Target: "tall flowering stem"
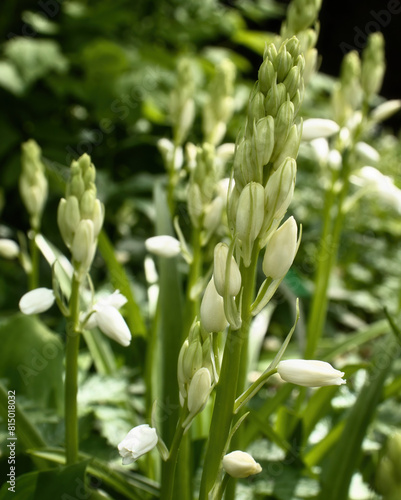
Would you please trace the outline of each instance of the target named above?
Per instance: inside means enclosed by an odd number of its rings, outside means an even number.
[[[278,48],[272,43],[265,48],[264,59],[259,71],[259,79],[250,97],[246,126],[238,137],[234,165],[234,187],[229,198],[227,208],[229,227],[232,234],[232,251],[227,258],[227,265],[233,256],[238,263],[241,276],[241,289],[234,299],[228,278],[224,291],[217,289],[224,299],[224,309],[230,326],[224,351],[220,377],[216,392],[216,397],[201,484],[200,499],[206,500],[221,481],[221,461],[228,448],[236,398],[244,390],[247,368],[247,354],[249,329],[252,318],[270,299],[292,263],[296,252],[279,255],[273,243],[275,235],[291,201],[295,184],[296,162],[300,139],[300,131],[294,122],[303,98],[304,89],[303,74],[305,63],[300,44],[295,36],[281,43]],[[259,253],[264,248],[268,271],[281,268],[283,275],[267,276],[258,293],[256,300],[258,307],[252,307],[255,293],[255,275]],[[286,240],[294,236],[289,234],[283,240],[284,248],[295,243]],[[230,268],[225,275],[230,279]]]

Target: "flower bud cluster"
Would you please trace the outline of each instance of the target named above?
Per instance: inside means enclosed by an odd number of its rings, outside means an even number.
[[[96,172],[89,156],[85,153],[77,161],[73,161],[71,165],[70,178],[66,188],[66,198],[61,198],[58,209],[58,224],[61,234],[66,245],[71,251],[74,263],[80,276],[86,273],[90,268],[96,249],[98,236],[102,226],[104,218],[104,206],[96,197],[97,193],[95,183],[95,178]]]
[[[368,39],[367,45],[363,52],[362,57],[361,80],[362,89],[368,97],[378,93],[381,88],[385,71],[384,42],[384,38],[381,32],[379,31],[371,34]]]
[[[341,126],[345,125],[346,123],[360,106],[363,94],[361,90],[361,64],[359,56],[356,51],[352,51],[344,56],[342,63],[340,75],[340,79],[334,90],[332,100],[334,115],[334,120]]]
[[[212,144],[205,143],[200,147],[196,147],[196,156],[192,151],[194,165],[191,171],[190,181],[188,187],[188,210],[192,225],[202,233],[201,238],[202,245],[205,245],[213,234],[217,231],[221,224],[224,208],[226,204],[226,196],[219,187],[219,181],[221,177],[224,165],[230,155],[228,151],[223,151],[222,157],[218,155],[223,145],[216,150]]]
[[[19,187],[21,196],[24,204],[29,214],[31,227],[36,230],[40,227],[40,221],[48,193],[48,183],[44,173],[45,168],[41,160],[41,150],[37,143],[32,139],[22,144],[22,172],[19,181]]]
[[[230,60],[227,59],[222,61],[217,68],[215,76],[212,80],[209,87],[209,97],[203,109],[203,130],[205,142],[215,145],[218,145],[222,140],[226,132],[226,126],[233,113],[234,107],[234,101],[233,96],[234,92],[235,66]]]
[[[300,43],[302,52],[305,59],[304,80],[306,84],[312,75],[316,70],[318,57],[318,53],[315,47],[317,42],[318,34],[318,16],[321,6],[322,0],[293,0],[290,4],[287,10],[287,16],[285,22],[283,22],[281,30],[281,38],[285,39],[290,37],[296,35]]]
[[[195,116],[195,103],[193,98],[194,90],[194,82],[193,73],[190,60],[183,57],[178,64],[177,73],[178,73],[176,86],[173,90],[170,97],[170,114],[174,132],[174,145],[178,146],[183,144],[192,126]]]
[[[400,465],[401,461],[401,431],[395,431],[388,439],[382,456],[378,464],[376,472],[376,487],[379,493],[383,495],[383,500],[395,500],[399,498],[401,487]]]
[[[239,136],[234,162],[234,174],[235,186],[228,202],[228,218],[230,229],[238,237],[238,247],[245,265],[249,267],[255,241],[259,240],[259,245],[263,247],[270,236],[271,231],[275,230],[284,216],[293,196],[296,172],[296,161],[300,140],[300,131],[295,123],[295,119],[304,95],[304,86],[303,75],[305,63],[300,44],[295,36],[282,43],[278,49],[273,43],[266,47],[263,62],[259,70],[259,80],[250,97],[247,120],[244,132]]]
[[[211,346],[209,336],[202,342],[200,322],[196,321],[192,326],[188,337],[183,344],[179,354],[178,360],[177,373],[181,407],[186,405],[188,412],[188,417],[184,423],[185,428],[190,423],[195,416],[203,410],[208,400],[213,387],[214,378],[211,354]]]

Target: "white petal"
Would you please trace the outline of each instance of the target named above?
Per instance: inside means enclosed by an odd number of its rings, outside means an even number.
[[[302,136],[302,140],[307,141],[322,137],[325,138],[332,136],[340,130],[340,128],[338,124],[332,120],[327,119],[311,118],[313,119],[308,119],[303,122]]]
[[[117,309],[109,305],[104,305],[96,311],[96,321],[98,326],[104,334],[108,336],[117,342],[124,346],[128,346],[131,341],[131,333],[124,319]]]
[[[177,256],[181,251],[181,246],[179,241],[175,238],[171,236],[167,235],[161,235],[146,239],[145,244],[146,248],[149,252],[159,256],[169,258]]]
[[[8,239],[0,239],[0,256],[7,259],[13,259],[19,256],[20,250],[19,246],[15,241]]]
[[[22,313],[28,315],[41,313],[49,309],[53,305],[55,298],[53,290],[46,288],[37,288],[27,293],[21,298],[19,303],[19,307]]]
[[[135,427],[129,431],[127,435],[118,445],[119,452],[123,459],[123,466],[133,462],[156,446],[158,439],[156,429],[152,428],[147,424],[143,424]]]

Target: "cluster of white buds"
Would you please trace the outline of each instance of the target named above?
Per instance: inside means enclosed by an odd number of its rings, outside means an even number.
[[[31,226],[34,230],[38,230],[45,203],[47,199],[48,191],[48,183],[45,174],[45,168],[41,160],[41,150],[37,143],[32,139],[22,144],[22,172],[19,181],[19,185],[21,197],[30,217],[30,222]]]
[[[363,90],[368,98],[376,94],[380,91],[382,84],[385,71],[384,42],[384,38],[382,33],[379,31],[371,34],[368,39],[367,45],[363,52],[362,57],[361,80],[361,85]]]
[[[337,83],[333,93],[332,100],[334,115],[334,119],[340,126],[344,126],[350,119],[361,105],[363,93],[361,87],[361,64],[358,52],[352,51],[345,55],[342,62],[339,82]]]
[[[233,96],[234,92],[235,68],[234,64],[229,59],[224,59],[217,68],[215,76],[211,81],[209,87],[208,99],[203,108],[203,130],[205,142],[214,145],[220,144],[226,132],[227,124],[233,114],[234,106],[234,100]]]
[[[201,244],[205,245],[213,234],[217,231],[221,224],[222,216],[226,202],[226,197],[219,192],[218,185],[222,172],[221,166],[225,162],[219,163],[219,158],[216,150],[214,146],[205,142],[202,146],[195,149],[196,153],[193,160],[194,165],[191,171],[187,197],[188,201],[188,211],[193,227],[201,231]]]
[[[280,34],[283,39],[296,35],[300,42],[302,51],[305,58],[304,80],[306,84],[312,75],[316,70],[318,58],[318,53],[315,47],[317,42],[318,34],[318,15],[322,4],[322,0],[293,0],[289,5],[287,11],[286,20],[283,22]]]
[[[214,371],[212,363],[211,345],[209,336],[202,342],[201,329],[200,324],[197,320],[191,327],[188,337],[183,344],[178,357],[177,376],[178,380],[180,401],[182,408],[186,405],[188,412],[188,416],[182,426],[187,428],[195,416],[203,410],[208,400],[213,387],[214,379]]]
[[[183,58],[179,60],[177,71],[178,78],[176,86],[173,90],[170,97],[170,114],[172,122],[174,139],[173,140],[175,146],[179,146],[183,144],[193,123],[195,116],[195,103],[193,98],[194,90],[194,81],[193,72],[190,59]]]
[[[79,279],[89,271],[97,246],[97,239],[104,220],[104,205],[96,198],[97,192],[95,182],[96,171],[88,155],[84,154],[76,161],[71,162],[70,177],[66,187],[66,198],[62,198],[59,204],[57,218],[60,231],[66,246],[70,249],[76,274]]]

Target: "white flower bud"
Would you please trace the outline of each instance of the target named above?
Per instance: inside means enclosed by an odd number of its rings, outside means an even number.
[[[0,257],[2,257],[8,259],[13,259],[19,256],[20,250],[19,246],[15,241],[8,239],[0,239]]]
[[[327,139],[323,138],[316,138],[318,139],[313,139],[310,143],[311,146],[319,163],[325,164],[327,161],[329,153],[329,145]]]
[[[187,402],[189,413],[194,416],[202,411],[206,404],[208,400],[210,393],[212,389],[210,372],[207,368],[203,367],[198,370],[194,375],[190,383],[188,391],[188,400]]]
[[[277,229],[269,241],[267,245],[262,265],[264,274],[273,279],[280,279],[287,273],[292,264],[295,257],[297,242],[297,226],[294,218],[292,216],[278,229]]]
[[[93,221],[88,219],[84,219],[79,222],[73,240],[71,248],[71,252],[74,260],[81,263],[86,265],[88,262],[90,266],[90,264],[93,257],[94,251],[93,247],[94,243],[94,228]]]
[[[238,237],[242,244],[242,253],[245,266],[250,266],[253,244],[260,232],[264,221],[264,189],[262,185],[255,182],[251,182],[245,186],[240,195],[238,202],[236,217],[236,230]]]
[[[363,160],[370,163],[374,164],[378,163],[380,159],[380,155],[377,150],[368,144],[364,142],[360,141],[355,146],[355,150],[359,157]]]
[[[147,424],[143,424],[135,427],[129,431],[127,435],[118,445],[118,450],[122,458],[122,464],[125,465],[131,464],[144,454],[151,450],[157,445],[158,439],[156,429],[152,428]]]
[[[219,332],[224,330],[228,323],[224,311],[224,302],[222,297],[217,292],[213,279],[212,277],[207,286],[200,307],[200,313],[201,323],[207,332]]]
[[[228,252],[229,250],[227,245],[223,243],[218,243],[215,248],[214,253],[214,265],[213,278],[216,289],[219,295],[223,297],[226,286],[226,272]],[[232,255],[231,259],[229,280],[227,284],[228,288],[228,294],[231,296],[235,296],[239,293],[241,286],[241,275],[237,263]]]
[[[23,295],[19,303],[19,307],[22,313],[27,315],[38,314],[43,312],[49,309],[53,305],[55,298],[53,290],[46,288],[37,288]]]
[[[292,158],[287,158],[273,174],[269,178],[265,188],[267,221],[271,222],[274,219],[281,220],[284,216],[292,200],[294,190],[296,173],[296,161]]]
[[[96,322],[98,326],[103,333],[123,346],[128,346],[131,341],[131,333],[124,319],[118,310],[114,307],[110,305],[104,304],[99,305],[95,305],[96,315]]]
[[[383,103],[378,106],[372,111],[371,116],[372,120],[376,122],[380,122],[386,120],[401,109],[401,100],[390,100]]]
[[[329,363],[321,361],[296,359],[297,360],[288,360],[280,361],[277,367],[277,372],[284,381],[306,387],[318,387],[334,385],[343,385],[347,381],[343,379],[344,373],[333,368]]]
[[[167,235],[162,235],[149,238],[145,240],[145,246],[148,251],[153,254],[161,257],[170,258],[177,256],[181,251],[181,246],[179,241],[175,238],[171,236]]]
[[[258,474],[263,470],[259,463],[256,462],[251,455],[245,452],[237,450],[230,453],[224,456],[222,461],[223,469],[231,476],[235,478],[246,478],[252,475]]]
[[[332,120],[327,119],[311,118],[313,119],[308,119],[303,122],[302,139],[305,141],[309,141],[321,137],[326,138],[331,136],[338,132],[340,128],[338,124]]]

